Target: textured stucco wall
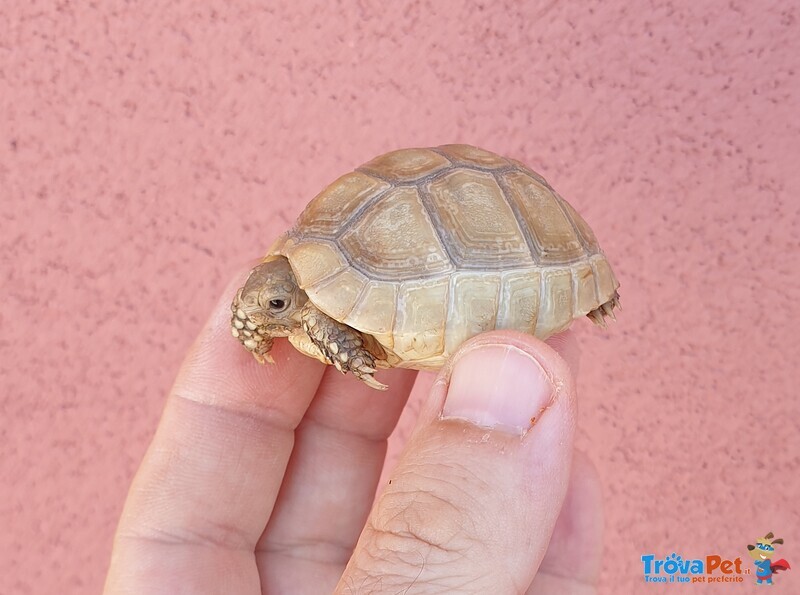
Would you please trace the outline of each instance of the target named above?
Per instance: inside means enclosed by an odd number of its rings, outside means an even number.
[[[787,538],[782,555],[800,567],[800,406],[795,396],[800,358],[800,244],[799,5],[786,1],[392,2],[114,2],[5,2],[0,12],[0,593],[91,593],[102,586],[112,534],[130,480],[147,444],[179,362],[232,269],[260,253],[327,181],[381,152],[403,146],[469,142],[524,160],[545,175],[590,221],[619,274],[624,312],[605,335],[582,323],[577,327],[583,350],[579,447],[590,452],[604,481],[607,527],[602,592],[662,592],[641,582],[641,553],[746,555],[745,544],[771,529]],[[789,573],[776,590],[797,593],[800,577]]]

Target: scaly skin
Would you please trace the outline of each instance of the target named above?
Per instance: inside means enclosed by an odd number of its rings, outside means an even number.
[[[331,318],[314,307],[311,302],[307,302],[302,311],[301,315],[302,327],[312,341],[322,352],[331,364],[343,373],[350,371],[359,379],[369,386],[379,390],[387,390],[387,386],[377,381],[373,375],[376,370],[376,357],[366,348],[364,339],[361,333],[350,327]]]
[[[299,288],[289,263],[284,257],[266,260],[253,269],[244,285],[237,293],[232,303],[231,332],[255,358],[260,363],[274,363],[269,353],[275,337],[287,337],[299,351],[336,367],[342,373],[351,372],[370,387],[380,390],[386,390],[387,386],[375,380],[376,358],[381,365],[386,365],[385,354],[374,339],[328,316],[311,304],[305,292]]]
[[[245,312],[240,308],[242,290],[240,289],[232,305],[231,331],[233,336],[239,340],[247,350],[251,352],[256,360],[262,364],[266,362],[271,363],[275,363],[269,352],[273,345],[273,338],[268,334],[268,330],[264,327],[261,327],[249,320]]]

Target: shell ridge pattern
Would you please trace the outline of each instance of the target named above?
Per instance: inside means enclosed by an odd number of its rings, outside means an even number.
[[[539,289],[538,287],[539,302],[537,306],[537,310],[536,321],[533,327],[535,332],[540,326],[543,318],[543,307],[548,297],[546,293],[548,278],[545,270],[542,271],[539,277]]]
[[[595,296],[602,296],[602,290],[600,286],[600,277],[599,272],[596,266],[597,257],[602,257],[602,254],[598,254],[589,259],[589,263],[592,271],[593,283],[594,281]]]
[[[321,303],[314,302],[314,305],[327,315],[338,320],[343,319],[350,315],[364,295],[365,291],[369,285],[368,281],[362,285],[353,301],[352,305],[341,313],[336,313],[325,306],[324,301]],[[344,269],[335,272],[318,281],[313,285],[314,291],[318,293],[323,291],[331,285],[336,282],[338,277],[348,270]],[[359,274],[364,274],[359,271]]]
[[[448,330],[451,322],[456,322],[455,317],[459,312],[456,302],[458,297],[458,283],[469,277],[474,278],[475,271],[463,271],[467,274],[462,278],[457,275],[452,275],[448,285],[448,289],[452,297],[448,304],[448,311],[449,315],[447,319]],[[486,328],[485,330],[489,330],[497,328],[498,310],[502,292],[502,274],[498,272],[493,276],[497,281],[492,299],[494,305],[491,323],[487,320],[481,321]],[[472,295],[466,294],[466,299],[471,302]]]
[[[443,280],[444,295],[442,302],[445,306],[444,315],[441,321],[442,327],[438,342],[442,350],[435,353],[429,352],[429,345],[427,341],[428,331],[437,331],[433,328],[417,329],[410,343],[406,339],[406,344],[402,345],[402,341],[394,346],[393,352],[400,352],[408,358],[410,353],[418,353],[417,359],[410,358],[406,361],[413,362],[417,360],[423,361],[440,356],[444,353],[445,348],[448,319],[451,312],[451,301],[454,297],[451,287],[454,275],[450,274],[441,274],[434,277]],[[391,332],[396,342],[406,334],[405,329],[398,327],[398,313],[402,310],[406,312],[410,310],[409,300],[414,298],[408,290],[416,287],[416,281],[400,282],[395,301],[396,307]],[[415,345],[416,341],[420,344]]]
[[[362,301],[365,297],[370,287],[370,281],[367,277],[367,282],[362,286],[357,295],[355,299],[352,307],[348,312],[343,318],[349,317],[361,304]]]
[[[375,178],[385,182],[391,184],[392,188],[387,189],[388,192],[394,188],[409,187],[416,187],[423,183],[434,179],[451,172],[453,168],[458,166],[451,164],[451,166],[438,171],[433,172],[417,178],[412,181],[398,181],[386,176],[377,173],[371,170],[364,170],[358,167],[355,171]]]
[[[459,205],[458,199],[436,200],[434,186],[442,179],[462,173],[467,174],[479,174],[492,182],[499,192],[490,198],[484,195],[483,200],[495,210],[494,197],[503,202],[497,205],[499,216],[502,211],[501,205],[507,208],[516,230],[522,237],[517,236],[528,257],[534,262],[516,266],[525,267],[537,262],[540,251],[531,238],[531,233],[527,226],[527,222],[519,209],[512,199],[507,186],[500,183],[505,179],[502,174],[520,172],[520,168],[514,165],[497,168],[477,166],[471,163],[456,164],[450,169],[438,172],[420,187],[420,194],[424,194],[430,210],[436,215],[437,229],[450,256],[456,271],[471,271],[500,268],[514,268],[514,264],[504,263],[501,257],[489,262],[471,259],[469,251],[465,253],[458,252],[462,240],[451,229],[451,223],[439,216],[440,209],[447,210],[449,204]]]
[[[393,193],[406,189],[413,190],[423,213],[428,219],[428,229],[432,231],[432,239],[436,241],[441,249],[450,269],[445,271],[440,270],[426,271],[422,270],[415,273],[414,279],[434,279],[440,276],[446,276],[456,269],[446,243],[445,243],[439,230],[441,222],[432,215],[430,205],[428,205],[422,188],[416,181],[399,183],[395,181],[388,181],[391,185],[386,191],[368,201],[351,216],[340,232],[333,240],[337,248],[344,256],[349,265],[369,279],[394,283],[398,281],[396,277],[385,275],[371,268],[366,264],[351,256],[350,250],[343,243],[346,236],[352,233],[352,228],[356,227],[363,219],[369,216],[372,207],[379,207],[382,200],[391,201]]]
[[[521,162],[467,144],[450,144],[439,147],[402,149],[379,156],[332,182],[311,201],[292,227],[274,243],[266,257],[286,256],[310,303],[335,320],[372,337],[386,350],[385,366],[435,370],[468,338],[492,328],[512,328],[544,338],[567,327],[572,320],[596,310],[612,299],[615,306],[618,283],[592,229],[568,201],[562,198],[540,175]]]
[[[476,164],[461,164],[450,161],[451,166],[438,170],[415,179],[409,182],[399,182],[387,176],[382,175],[372,170],[367,170],[362,167],[356,168],[356,172],[375,178],[392,185],[392,187],[385,190],[381,194],[389,192],[394,188],[409,186],[420,186],[426,183],[433,182],[439,178],[450,174],[457,169],[464,169],[478,171],[489,174],[502,174],[519,170],[519,168],[513,165],[506,166],[501,168],[493,168]],[[445,153],[438,151],[433,151],[444,157],[449,159]]]
[[[536,185],[542,187],[549,195],[549,203],[555,207],[556,212],[560,214],[581,250],[581,254],[570,257],[565,261],[548,262],[548,247],[542,243],[535,230],[531,230],[529,217],[538,218],[538,212],[533,214],[530,211],[519,191],[514,189],[517,183],[506,176],[500,176],[501,187],[504,191],[510,204],[514,206],[516,214],[518,213],[521,226],[525,228],[523,232],[533,254],[538,258],[541,263],[552,266],[564,264],[568,265],[581,261],[585,261],[597,251],[588,247],[582,233],[573,218],[563,205],[564,200],[539,175],[523,166],[519,166],[512,173],[527,178]]]
[[[563,204],[564,200],[558,193],[551,189],[551,191],[556,198],[555,203],[571,227],[575,235],[578,239],[586,254],[591,255],[595,254],[596,250],[591,247],[581,231],[576,224],[569,212],[565,209]]]
[[[507,180],[503,174],[507,171],[501,171],[493,175],[498,185],[502,189],[502,194],[507,204],[514,214],[527,246],[537,262],[541,261],[541,252],[537,244],[534,240],[526,218],[522,212],[520,207],[510,191]],[[519,168],[511,168],[508,171],[519,171]]]
[[[398,185],[388,180],[384,180],[378,176],[356,170],[363,174],[390,183],[389,187],[366,200],[353,211],[345,224],[340,227],[333,237],[337,244],[340,237],[346,233],[351,225],[358,221],[363,214],[388,194],[396,189]],[[350,262],[349,256],[346,254],[348,262]],[[342,253],[347,253],[343,249]]]
[[[454,270],[458,270],[457,262],[454,258],[451,247],[443,233],[444,224],[435,208],[429,195],[425,183],[420,183],[417,187],[418,194],[424,209],[433,224],[433,229],[449,260],[453,266]],[[448,168],[447,172],[452,171]],[[431,181],[434,179],[431,176]]]
[[[352,259],[348,253],[340,248],[336,241],[332,239],[310,234],[304,234],[299,232],[293,228],[287,235],[288,239],[295,240],[295,244],[310,242],[327,244],[337,251],[344,259],[348,266],[355,268]],[[345,269],[331,269],[327,274],[317,279],[310,285],[301,285],[301,289],[306,290],[310,287],[316,287],[320,288],[328,284],[340,273]],[[298,274],[290,258],[290,264],[296,276]],[[364,275],[364,271],[358,271]],[[283,253],[283,248],[280,253]]]
[[[448,319],[451,312],[449,308],[452,293],[454,293],[451,289],[451,282],[455,275],[450,275],[450,277],[445,284],[445,296],[443,301],[447,305],[443,316],[442,324],[440,342],[443,351],[438,354],[439,355],[446,351],[446,338]],[[454,294],[451,299],[455,300],[456,296]]]
[[[514,215],[526,245],[537,261],[541,262],[541,251],[533,236],[527,220],[509,187],[509,183],[504,174],[511,172],[517,172],[527,176],[528,172],[523,168],[513,165],[496,168],[485,167],[474,164],[462,165],[454,163],[448,154],[437,148],[430,150],[447,158],[451,166],[421,177],[411,182],[399,182],[371,171],[362,171],[362,167],[355,170],[365,175],[387,182],[389,187],[371,197],[354,210],[348,218],[347,225],[343,225],[332,237],[305,233],[295,227],[288,234],[299,242],[323,242],[329,244],[341,254],[347,264],[368,278],[392,282],[389,278],[384,279],[373,271],[361,265],[338,240],[375,205],[387,196],[401,188],[415,188],[424,211],[433,225],[433,231],[448,259],[453,266],[453,271],[473,269],[459,265],[453,254],[449,239],[444,232],[444,223],[433,203],[429,190],[431,183],[458,170],[480,171],[492,177],[501,189],[502,198]],[[556,197],[555,203],[577,237],[587,257],[602,253],[590,246],[562,203],[564,199],[559,196],[548,185],[547,187]],[[420,272],[417,279],[433,279],[439,276],[445,276],[450,273],[434,272],[430,273]],[[321,286],[326,284],[338,271],[332,271],[331,274],[319,279],[314,285]],[[596,280],[597,274],[594,265],[592,267]],[[530,267],[523,267],[519,270],[525,270]]]
[[[491,174],[500,174],[518,170],[519,168],[512,164],[500,167],[494,167],[481,165],[477,163],[471,162],[469,164],[453,162],[453,156],[437,147],[427,149],[440,155],[452,163],[455,168],[465,168]],[[453,169],[446,169],[444,170],[435,172],[425,177],[433,178],[450,173]]]

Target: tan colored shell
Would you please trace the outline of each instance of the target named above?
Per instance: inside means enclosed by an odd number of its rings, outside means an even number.
[[[387,351],[392,366],[435,369],[466,339],[490,329],[517,329],[543,339],[566,328],[574,320],[614,299],[618,283],[589,226],[539,175],[518,162],[468,145],[448,145],[430,149],[404,149],[382,155],[335,181],[310,202],[294,226],[270,251],[287,257],[299,283],[315,306],[330,316],[377,339]]]

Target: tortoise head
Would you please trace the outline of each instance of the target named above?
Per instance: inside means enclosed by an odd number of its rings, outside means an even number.
[[[290,265],[286,258],[280,257],[260,263],[253,269],[243,287],[239,289],[232,303],[232,333],[254,356],[259,362],[272,361],[269,355],[273,338],[294,335],[300,328],[300,313],[308,298],[305,293],[298,285]]]

